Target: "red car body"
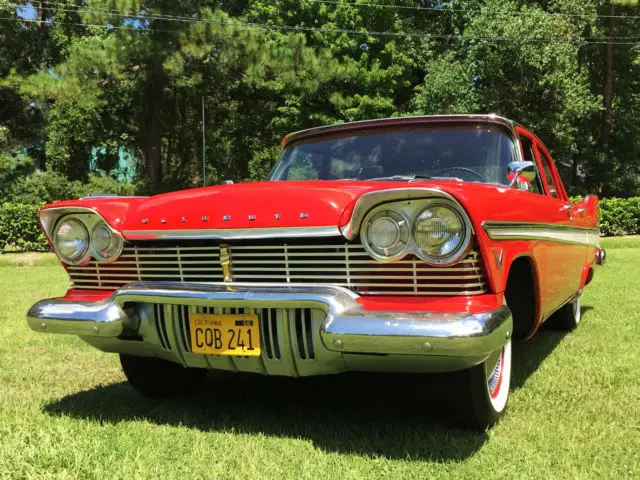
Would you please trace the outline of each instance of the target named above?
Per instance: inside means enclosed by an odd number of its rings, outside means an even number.
[[[536,193],[511,186],[461,180],[457,178],[414,180],[334,180],[274,181],[213,186],[147,197],[91,197],[46,205],[41,212],[42,223],[55,250],[54,226],[63,217],[84,212],[102,220],[129,245],[153,244],[159,261],[163,258],[157,242],[173,245],[183,242],[210,241],[223,248],[228,239],[232,241],[273,242],[283,238],[315,239],[321,245],[326,235],[359,245],[360,225],[370,209],[382,202],[440,197],[452,198],[468,216],[472,232],[471,246],[477,257],[486,282],[480,290],[465,294],[463,289],[452,294],[423,290],[424,295],[400,294],[391,287],[390,294],[369,294],[363,286],[350,301],[359,303],[360,313],[349,320],[347,330],[371,317],[391,328],[394,315],[415,326],[426,317],[437,316],[442,325],[451,326],[456,318],[476,318],[489,312],[512,310],[514,316],[513,325],[505,323],[500,333],[509,342],[514,330],[519,337],[531,337],[542,323],[577,303],[583,288],[591,281],[595,267],[605,256],[598,243],[598,200],[591,195],[578,203],[571,203],[549,152],[538,138],[514,122],[490,115],[425,117],[369,121],[320,128],[294,134],[283,139],[283,147],[328,136],[347,136],[382,128],[388,130],[436,123],[444,128],[467,124],[490,125],[505,129],[519,148],[518,161],[532,155],[542,191]],[[111,281],[123,272],[132,272],[131,283],[145,279],[120,260],[102,267],[103,277],[97,284],[94,277],[80,276],[86,265],[64,265],[75,284],[63,298],[38,302],[29,313],[29,324],[34,330],[77,334],[100,349],[128,355],[157,356],[192,368],[182,357],[176,359],[123,345],[122,328],[110,334],[104,321],[92,322],[92,309],[102,308],[124,288],[133,288],[122,279]],[[434,362],[429,368],[407,366],[397,357],[411,358],[441,345],[417,334],[413,346],[405,353],[394,346],[371,357],[371,362],[354,361],[333,371],[356,370],[433,371],[469,369],[487,362],[486,354],[474,357],[470,364]],[[479,405],[483,400],[471,399],[472,425],[489,426],[502,414],[504,406]],[[358,341],[352,348],[344,331],[322,338],[327,349],[342,348],[343,355],[352,352],[367,358],[368,348],[358,351]],[[295,374],[331,373],[331,369],[306,373],[293,361],[292,368],[275,374]],[[228,369],[273,373],[255,365],[245,368],[240,360],[231,360],[236,363]],[[504,297],[511,285],[524,282],[531,286],[524,295],[520,290]],[[234,288],[232,275],[217,283],[218,293]],[[139,291],[119,307],[132,309],[136,302],[144,302]],[[319,326],[312,322],[311,335],[329,335],[326,323]],[[455,342],[433,357],[455,356]],[[144,290],[166,279],[149,277]],[[392,368],[384,365],[384,355],[396,356]],[[498,366],[507,362],[503,348],[501,357],[491,357]],[[245,300],[251,296],[251,287],[242,287]],[[492,367],[484,371],[490,385]],[[222,249],[215,260],[224,264]],[[516,278],[515,263],[522,272]],[[235,257],[231,246],[231,269]],[[190,284],[181,276],[182,286]],[[520,308],[528,314],[516,315]],[[169,303],[180,304],[174,297]],[[312,285],[323,284],[321,278]]]

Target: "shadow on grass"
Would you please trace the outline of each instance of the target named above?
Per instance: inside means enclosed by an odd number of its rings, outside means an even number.
[[[140,396],[125,382],[96,388],[70,395],[45,406],[44,411],[53,415],[64,415],[108,423],[143,420],[164,425],[181,425],[205,431],[224,431],[306,439],[324,451],[413,460],[461,460],[469,457],[487,441],[487,434],[453,429],[443,423],[442,418],[448,414],[446,402],[436,397],[441,380],[440,376],[421,376],[349,373],[335,376],[301,378],[269,377],[247,374],[222,374],[214,374],[201,392],[195,396],[164,401],[153,401]]]
[[[138,394],[124,382],[73,394],[45,406],[44,411],[52,415],[63,415],[109,423],[144,420],[158,424],[186,426],[204,431],[227,431],[306,439],[325,451],[400,459],[437,461],[462,460],[474,454],[488,439],[487,434],[453,429],[449,420],[455,417],[454,407],[440,394],[448,385],[448,375],[363,374],[351,373],[333,376],[304,378],[266,377],[256,375],[219,373],[213,375],[199,394],[188,398],[159,401],[148,400]],[[520,388],[563,338],[565,333],[542,329],[531,341],[515,344],[513,388]]]
[[[566,331],[555,330],[545,323],[538,331],[533,338],[527,341],[516,343],[513,348],[513,369],[511,389],[516,389],[524,386],[527,380],[538,368],[543,360],[553,351],[563,338],[567,335]],[[583,321],[588,317],[587,313],[594,308],[590,306],[581,306],[581,321]]]

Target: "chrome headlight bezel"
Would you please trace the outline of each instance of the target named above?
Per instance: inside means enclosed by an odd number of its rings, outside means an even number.
[[[360,237],[362,245],[372,258],[381,262],[389,262],[398,261],[412,254],[424,262],[432,266],[447,266],[455,264],[462,260],[470,248],[473,230],[469,217],[461,206],[455,200],[440,197],[427,198],[385,202],[374,207],[365,215],[360,226]],[[441,256],[431,256],[421,249],[415,237],[416,224],[421,214],[427,210],[437,206],[441,206],[451,209],[460,220],[462,225],[461,239],[459,245],[448,254]],[[384,212],[391,212],[403,219],[409,227],[408,241],[402,250],[389,256],[380,255],[371,245],[369,237],[369,230],[371,223],[380,215],[384,215]]]
[[[411,242],[411,224],[406,217],[396,210],[392,209],[377,209],[364,219],[363,226],[361,233],[363,246],[372,257],[377,260],[383,262],[389,262],[396,261],[404,257]],[[390,251],[382,254],[385,249],[384,247],[376,246],[372,240],[371,235],[371,228],[375,222],[385,220],[394,225],[397,230],[397,236],[392,246],[386,248]]]
[[[96,260],[101,263],[111,263],[117,260],[123,251],[124,245],[124,241],[121,235],[115,231],[105,222],[100,220],[92,228],[90,236],[91,253]],[[98,244],[99,236],[105,233],[108,235],[109,242],[105,249]]]
[[[73,215],[67,215],[60,218],[55,224],[51,238],[56,253],[60,260],[69,265],[80,265],[88,263],[90,259],[90,249],[91,237],[86,225],[81,219]],[[74,224],[76,228],[80,228],[86,236],[85,244],[81,254],[76,257],[68,257],[63,254],[60,245],[60,241],[59,237],[61,228],[63,224]]]
[[[124,246],[124,239],[121,233],[115,230],[98,214],[90,209],[79,207],[60,207],[41,211],[40,220],[43,227],[53,246],[54,250],[60,261],[67,265],[74,266],[81,266],[86,265],[94,259],[97,263],[110,263],[116,261],[122,253]],[[67,258],[60,252],[58,237],[58,229],[62,223],[71,220],[80,224],[86,230],[88,237],[87,244],[82,256],[77,258]],[[110,233],[111,243],[107,253],[103,254],[100,249],[96,247],[96,243],[94,239],[95,233],[99,228],[103,228]]]
[[[414,217],[412,227],[412,236],[416,250],[415,253],[418,257],[430,265],[445,266],[454,264],[460,261],[466,254],[469,248],[471,242],[472,232],[471,224],[467,215],[457,203],[447,199],[441,198],[436,199],[431,199],[425,202],[420,210]],[[444,255],[431,255],[422,249],[416,237],[416,231],[422,215],[429,210],[438,207],[445,208],[449,210],[456,216],[460,223],[461,227],[460,240],[454,249],[450,252]]]

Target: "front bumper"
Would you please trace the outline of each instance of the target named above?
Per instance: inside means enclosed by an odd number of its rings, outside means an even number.
[[[418,370],[431,371],[456,370],[478,364],[509,341],[512,330],[512,316],[506,305],[484,313],[468,313],[365,311],[357,301],[358,296],[346,288],[328,285],[262,284],[196,284],[153,282],[141,282],[128,285],[118,290],[108,299],[98,302],[77,302],[60,299],[42,300],[28,311],[28,324],[33,330],[41,332],[76,334],[101,350],[161,357],[189,366],[292,375],[338,372],[348,370],[386,370],[388,365],[391,370],[412,371],[414,363]],[[303,308],[322,313],[315,316],[312,327],[313,342],[316,346],[316,367],[300,368],[298,359],[287,359],[287,349],[283,347],[283,355],[278,361],[291,363],[290,368],[269,370],[268,359],[239,359],[197,355],[189,352],[186,343],[180,344],[177,333],[180,327],[170,327],[165,340],[159,341],[154,329],[153,309],[143,308],[149,305],[161,305],[168,308],[187,306],[191,308],[238,308],[252,311],[273,308],[283,312],[281,321],[289,325],[287,313]],[[294,334],[284,328],[281,340],[284,347],[287,342],[294,345]],[[255,360],[262,365],[249,365],[245,360]],[[385,356],[392,357],[392,361],[383,361]],[[290,353],[295,357],[295,347]]]

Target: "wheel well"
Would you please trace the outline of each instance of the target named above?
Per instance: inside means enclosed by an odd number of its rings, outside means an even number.
[[[513,335],[515,339],[522,339],[527,337],[534,327],[536,318],[536,290],[534,268],[531,260],[527,257],[520,257],[513,261],[510,268],[506,286],[505,295],[507,304],[511,311],[513,316],[514,330]]]

